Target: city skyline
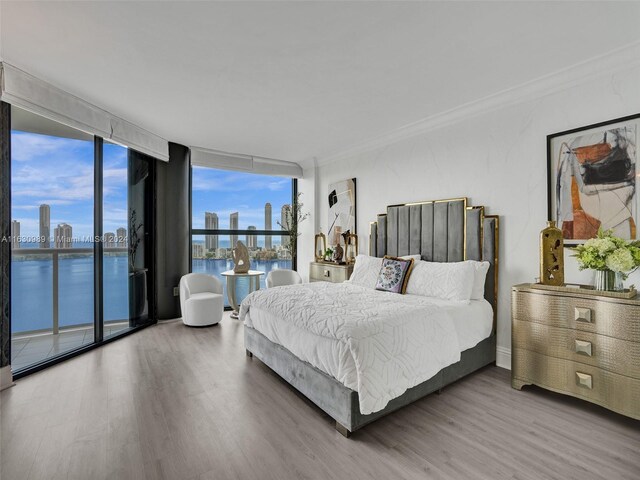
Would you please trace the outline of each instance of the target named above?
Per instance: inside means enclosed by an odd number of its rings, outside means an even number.
[[[205,229],[205,212],[215,212],[219,217],[219,229],[230,229],[229,219],[231,213],[239,212],[239,219],[238,228],[245,231],[249,225],[255,225],[259,231],[264,224],[264,208],[266,203],[272,203],[272,225],[276,225],[276,221],[280,219],[280,211],[283,205],[292,203],[292,179],[283,177],[278,177],[240,172],[233,172],[202,167],[194,166],[192,172],[192,224],[194,229]]]
[[[22,244],[23,243],[40,248],[52,248],[51,242],[53,239],[53,248],[72,248],[75,241],[79,241],[82,243],[87,243],[93,240],[94,236],[75,238],[73,235],[73,226],[67,222],[59,223],[54,229],[54,233],[46,236],[46,232],[51,232],[49,219],[51,210],[50,205],[45,204],[41,204],[38,209],[39,213],[39,236],[35,237],[21,234],[21,222],[17,220],[12,220],[11,225],[11,243],[14,250],[24,248]],[[103,241],[105,248],[126,247],[128,243],[127,229],[123,227],[118,227],[115,232],[103,232]]]
[[[209,252],[216,252],[220,247],[219,235],[206,235],[202,254]],[[219,229],[219,218],[216,212],[205,211],[205,230],[215,230]],[[272,216],[272,207],[270,202],[266,202],[264,208],[264,230],[273,231]],[[291,207],[291,204],[286,204],[281,207],[281,212],[279,226],[276,230],[285,230],[284,226],[288,225],[287,217]],[[245,234],[245,243],[248,248],[258,248],[258,235]],[[232,212],[230,216],[229,224],[231,229],[238,229],[240,217],[239,212]],[[264,250],[272,250],[274,247],[272,240],[272,236],[263,235],[265,245]],[[239,237],[233,234],[229,236],[230,240],[230,248],[234,248],[238,238]],[[287,236],[280,234],[280,245],[287,243]],[[245,229],[239,230],[259,230],[255,225],[250,225]],[[200,253],[200,248],[196,250]],[[199,246],[198,243],[192,243]]]

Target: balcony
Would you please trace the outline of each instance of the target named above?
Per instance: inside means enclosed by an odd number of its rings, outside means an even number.
[[[94,342],[93,285],[93,262],[94,248],[25,248],[12,250],[12,367],[14,371],[76,349]],[[104,247],[105,310],[104,339],[129,329],[128,310],[128,249],[124,247]]]

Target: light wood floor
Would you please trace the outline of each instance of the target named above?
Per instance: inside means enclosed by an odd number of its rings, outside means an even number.
[[[1,393],[1,479],[140,479],[447,479],[638,479],[640,475],[640,423],[586,403],[534,388],[517,391],[510,388],[508,371],[491,366],[446,388],[441,395],[433,395],[366,427],[347,440],[334,430],[332,420],[290,388],[258,360],[245,357],[241,323],[226,317],[219,326],[196,330],[175,322],[155,326],[17,382],[17,386]]]

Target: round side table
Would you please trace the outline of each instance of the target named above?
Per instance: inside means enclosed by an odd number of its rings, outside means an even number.
[[[260,277],[265,274],[265,272],[253,270],[250,270],[246,273],[235,273],[232,269],[221,273],[222,276],[226,277],[227,295],[229,302],[233,309],[231,314],[231,318],[238,319],[239,309],[240,307],[237,300],[236,289],[237,284],[236,279],[240,277],[249,277],[249,293],[260,289]]]

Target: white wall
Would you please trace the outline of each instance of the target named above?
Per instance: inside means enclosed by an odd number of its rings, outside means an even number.
[[[316,194],[319,190],[315,187],[318,181],[317,171],[317,167],[314,165],[304,169],[302,178],[298,180],[298,191],[302,193],[300,200],[303,205],[302,211],[305,213],[310,213],[310,217],[299,225],[299,229],[301,234],[298,240],[297,264],[297,270],[306,282],[308,281],[309,271],[309,263],[314,261],[314,236],[321,228],[317,212],[319,203]]]
[[[544,88],[534,95],[535,86],[514,90],[486,103],[486,109],[469,108],[469,114],[473,116],[439,128],[431,126],[422,133],[369,150],[345,156],[318,168],[315,195],[322,199],[331,182],[351,177],[357,177],[357,230],[362,252],[367,254],[369,223],[390,204],[465,196],[469,197],[472,205],[485,205],[488,213],[501,215],[498,326],[498,363],[510,368],[510,289],[513,284],[533,281],[538,275],[538,235],[547,220],[546,135],[553,133],[640,112],[640,66],[630,67],[624,67],[610,74],[594,73],[589,80],[566,81],[571,76],[564,72],[555,88]],[[579,272],[570,252],[566,251],[566,282],[592,283],[592,274]],[[319,200],[315,213],[323,232],[327,230],[327,205]],[[313,247],[312,235],[303,237],[302,248],[310,253]],[[628,283],[640,284],[640,274],[635,274]]]

